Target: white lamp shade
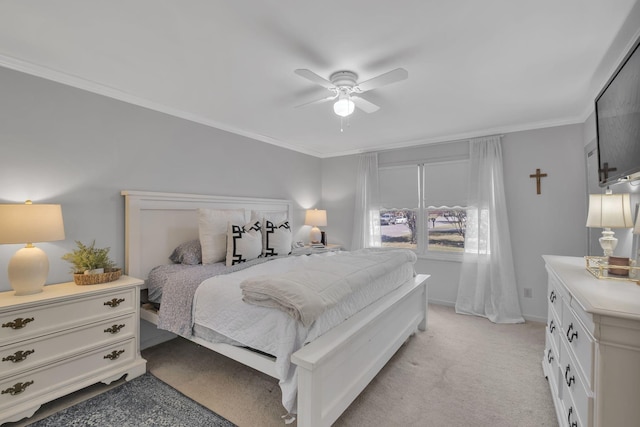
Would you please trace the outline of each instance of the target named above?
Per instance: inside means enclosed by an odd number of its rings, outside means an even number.
[[[44,242],[64,240],[65,236],[62,213],[60,205],[41,204],[2,204],[0,207],[0,244],[7,244]]]
[[[633,227],[633,221],[631,211],[630,194],[589,194],[589,208],[586,226],[597,228],[629,228]]]
[[[348,97],[341,98],[334,103],[334,113],[342,117],[346,117],[350,115],[354,112],[355,106],[354,102],[350,99]]]
[[[305,217],[305,225],[309,225],[318,227],[319,226],[327,226],[327,217],[326,210],[312,209],[314,210],[307,210]]]

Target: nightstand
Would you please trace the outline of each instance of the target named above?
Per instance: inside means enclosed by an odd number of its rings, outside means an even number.
[[[342,250],[342,245],[330,244],[322,248],[315,248],[308,245],[303,246],[305,247],[297,248],[293,248],[291,255],[307,255],[328,252],[334,252]]]
[[[0,423],[15,421],[31,416],[42,404],[98,382],[109,383],[127,374],[128,381],[146,372],[146,361],[140,356],[139,341],[139,327],[140,287],[144,281],[123,275],[118,281],[95,285],[78,286],[73,282],[45,286],[43,292],[33,295],[15,296],[13,291],[0,293],[0,415]]]

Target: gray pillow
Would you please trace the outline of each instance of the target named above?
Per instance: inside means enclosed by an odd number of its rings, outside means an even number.
[[[189,265],[196,265],[202,263],[202,254],[200,241],[197,239],[185,242],[176,247],[172,253],[169,258],[172,262],[177,263]]]

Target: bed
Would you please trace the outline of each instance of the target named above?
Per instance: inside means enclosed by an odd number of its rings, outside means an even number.
[[[427,275],[418,275],[410,278],[385,295],[293,353],[289,359],[296,369],[297,409],[297,422],[299,426],[326,426],[332,424],[374,377],[403,343],[417,330],[425,330],[427,322]],[[127,274],[146,279],[153,267],[168,263],[168,254],[181,243],[198,238],[197,208],[214,209],[243,209],[247,212],[286,212],[288,219],[293,218],[293,203],[285,200],[150,192],[122,191],[125,201],[125,241],[125,269]],[[213,342],[201,336],[192,336],[192,341],[278,379],[277,360],[267,354],[227,343]],[[156,313],[142,309],[142,318],[157,325],[159,319]]]

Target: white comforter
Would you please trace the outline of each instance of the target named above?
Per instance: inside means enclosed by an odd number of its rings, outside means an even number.
[[[292,413],[296,413],[297,379],[295,367],[290,361],[291,355],[305,344],[313,340],[368,305],[402,284],[414,276],[415,255],[408,251],[412,255],[411,260],[400,267],[377,278],[368,286],[361,287],[321,315],[310,327],[306,327],[282,311],[269,308],[251,305],[243,301],[240,283],[248,278],[268,274],[281,274],[311,262],[317,257],[333,257],[348,256],[349,253],[332,252],[308,256],[300,256],[278,259],[230,274],[218,276],[205,280],[196,291],[193,304],[193,320],[197,330],[203,327],[229,338],[238,343],[261,351],[276,356],[276,372],[280,380],[283,407]]]
[[[281,310],[308,327],[323,313],[362,287],[366,286],[376,279],[404,264],[415,261],[415,253],[407,251],[358,250],[344,256],[311,258],[303,265],[282,274],[272,274],[257,276],[245,280],[240,284],[244,301],[259,306],[275,308]]]

